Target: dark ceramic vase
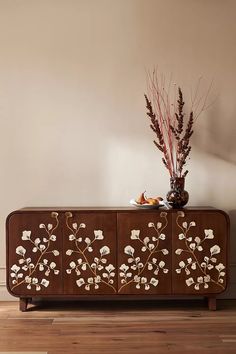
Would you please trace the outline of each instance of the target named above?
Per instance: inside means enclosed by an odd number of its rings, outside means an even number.
[[[166,198],[168,203],[174,208],[180,208],[187,204],[188,200],[189,200],[189,196],[188,192],[184,190],[185,180],[185,178],[183,177],[174,177],[170,178],[170,185],[171,189],[167,194]]]

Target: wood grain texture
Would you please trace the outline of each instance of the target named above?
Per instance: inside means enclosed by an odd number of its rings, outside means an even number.
[[[29,353],[27,350],[27,353],[25,352],[18,352],[20,351],[14,352],[9,352],[3,351],[5,352],[0,352],[0,354],[42,354],[47,354],[47,352],[36,352],[34,351],[35,352],[30,351]]]
[[[63,240],[64,244],[63,261],[63,277],[64,295],[75,295],[116,294],[117,282],[116,276],[112,278],[112,284],[108,284],[108,279],[103,277],[104,272],[107,272],[105,267],[109,264],[113,265],[114,271],[116,266],[116,214],[114,213],[108,216],[107,213],[102,212],[92,213],[84,213],[72,212],[70,217],[63,221]],[[77,281],[81,278],[87,283],[89,279],[95,280],[98,277],[102,278],[100,283],[95,288],[95,281],[89,285],[89,291],[85,289],[85,286],[78,286]],[[76,232],[73,228],[74,223],[78,225],[83,222],[86,227]],[[105,258],[102,257],[100,251],[104,246],[109,248],[109,254],[107,254]],[[102,239],[95,239],[94,232],[101,232]],[[80,272],[78,273],[70,267],[71,262],[77,265],[76,270]],[[96,257],[101,268],[94,268]],[[66,251],[72,249],[73,253],[68,256]],[[85,242],[86,238],[91,242],[90,246]],[[85,265],[85,269],[79,264],[79,260]],[[75,238],[72,242],[70,239],[70,234]],[[84,240],[80,242],[73,241],[77,239]],[[101,262],[101,258],[106,262],[105,264]],[[65,272],[69,270],[69,275]],[[92,251],[88,251],[90,247]]]
[[[222,283],[219,282],[219,273],[216,268],[220,263],[222,266],[222,270],[228,269],[228,230],[227,226],[228,218],[220,211],[210,213],[195,211],[183,212],[183,217],[178,214],[176,215],[173,214],[172,232],[173,236],[173,254],[172,258],[173,262],[172,267],[175,270],[180,267],[179,265],[181,261],[188,266],[179,274],[174,270],[172,280],[174,294],[196,294],[196,290],[194,284],[189,286],[185,285],[188,278],[193,279],[197,284],[197,279],[203,278],[208,274],[210,277],[211,281],[205,284],[198,283],[199,289],[198,293],[205,294],[215,294],[220,293],[225,290],[227,283],[228,271],[224,271],[225,276],[221,278]],[[217,261],[211,264],[211,248],[218,247],[213,245],[219,245],[219,255],[217,252]],[[193,251],[190,246],[197,246],[198,242],[201,248],[200,252],[196,247]],[[206,238],[206,232],[212,232],[211,238]],[[205,270],[201,265],[207,260],[208,259]],[[180,254],[176,254],[176,250],[180,249],[184,250]],[[185,224],[189,227],[185,229],[182,225]],[[186,237],[187,238],[181,239],[180,234]],[[190,227],[191,223],[194,223],[194,227]],[[190,239],[193,241],[185,241]],[[191,267],[195,264],[195,268]],[[206,284],[208,288],[204,288]]]
[[[18,302],[0,302],[0,351],[38,352],[42,351],[51,354],[76,354],[107,353],[165,354],[169,353],[180,354],[186,353],[197,354],[219,354],[236,352],[236,300],[219,300],[219,311],[211,312],[206,309],[203,301],[187,300],[183,301],[163,301],[157,302],[153,301],[125,302],[73,302],[36,304],[31,304],[27,313],[18,312]]]
[[[167,213],[156,211],[148,214],[140,212],[138,214],[122,213],[118,213],[118,233],[117,237],[118,241],[117,245],[118,261],[118,294],[171,294],[172,265],[171,264],[171,247],[172,240],[171,217]],[[134,251],[133,262],[131,256],[124,250],[128,247],[132,247]],[[146,284],[139,283],[135,278],[146,279]],[[149,251],[145,245],[145,239],[153,248]],[[138,239],[132,239],[132,232],[138,233]],[[151,279],[155,280],[159,283],[148,285]],[[126,274],[130,274],[130,277],[125,277],[124,267],[128,268]],[[165,254],[161,253],[163,249],[167,252]],[[163,264],[162,268],[158,266],[161,262]],[[159,230],[156,226],[158,224],[161,225]],[[161,234],[164,239],[158,239]],[[149,287],[147,292],[146,286]],[[154,227],[150,227],[151,223]],[[140,263],[141,268],[138,267]]]

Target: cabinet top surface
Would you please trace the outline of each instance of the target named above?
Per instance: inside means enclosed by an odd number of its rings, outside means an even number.
[[[152,208],[132,207],[133,206],[127,207],[91,207],[93,206],[87,207],[69,207],[71,206],[65,207],[59,207],[56,206],[52,207],[26,207],[13,211],[16,212],[37,212],[56,211],[60,212],[73,211],[85,211],[96,212],[100,211],[113,212],[153,212],[160,211],[175,212],[179,210],[180,211],[216,211],[220,209],[208,206],[192,206],[178,209],[174,209],[172,208],[168,209],[165,207],[156,208]]]

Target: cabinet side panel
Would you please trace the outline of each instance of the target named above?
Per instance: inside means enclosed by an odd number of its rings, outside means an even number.
[[[15,296],[38,296],[62,294],[62,261],[61,257],[62,249],[62,240],[58,214],[51,212],[15,212],[8,217],[6,225],[7,249],[7,286],[10,293]]]
[[[222,293],[226,288],[227,284],[228,258],[228,219],[223,212],[216,211],[179,211],[173,214],[173,249],[172,253],[173,271],[172,275],[173,289],[173,294],[204,294],[202,295]]]

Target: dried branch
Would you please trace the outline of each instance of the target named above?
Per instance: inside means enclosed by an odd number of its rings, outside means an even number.
[[[207,107],[206,103],[212,84],[212,82],[208,89],[206,95],[198,99],[198,94],[200,83],[200,78],[199,80],[193,98],[191,101],[192,108],[187,121],[185,121],[186,114],[184,112],[184,106],[185,104],[182,91],[180,87],[178,87],[178,94],[177,105],[176,102],[176,87],[174,83],[174,101],[172,104],[171,87],[171,78],[168,84],[168,90],[165,89],[165,79],[162,75],[160,80],[155,69],[152,74],[147,73],[149,95],[145,94],[145,98],[147,111],[147,115],[151,122],[150,126],[157,138],[154,142],[155,146],[162,152],[164,156],[162,160],[169,172],[171,177],[185,177],[189,170],[183,171],[191,150],[190,141],[193,131],[193,126],[196,119]],[[194,111],[194,107],[196,107],[196,111]]]

